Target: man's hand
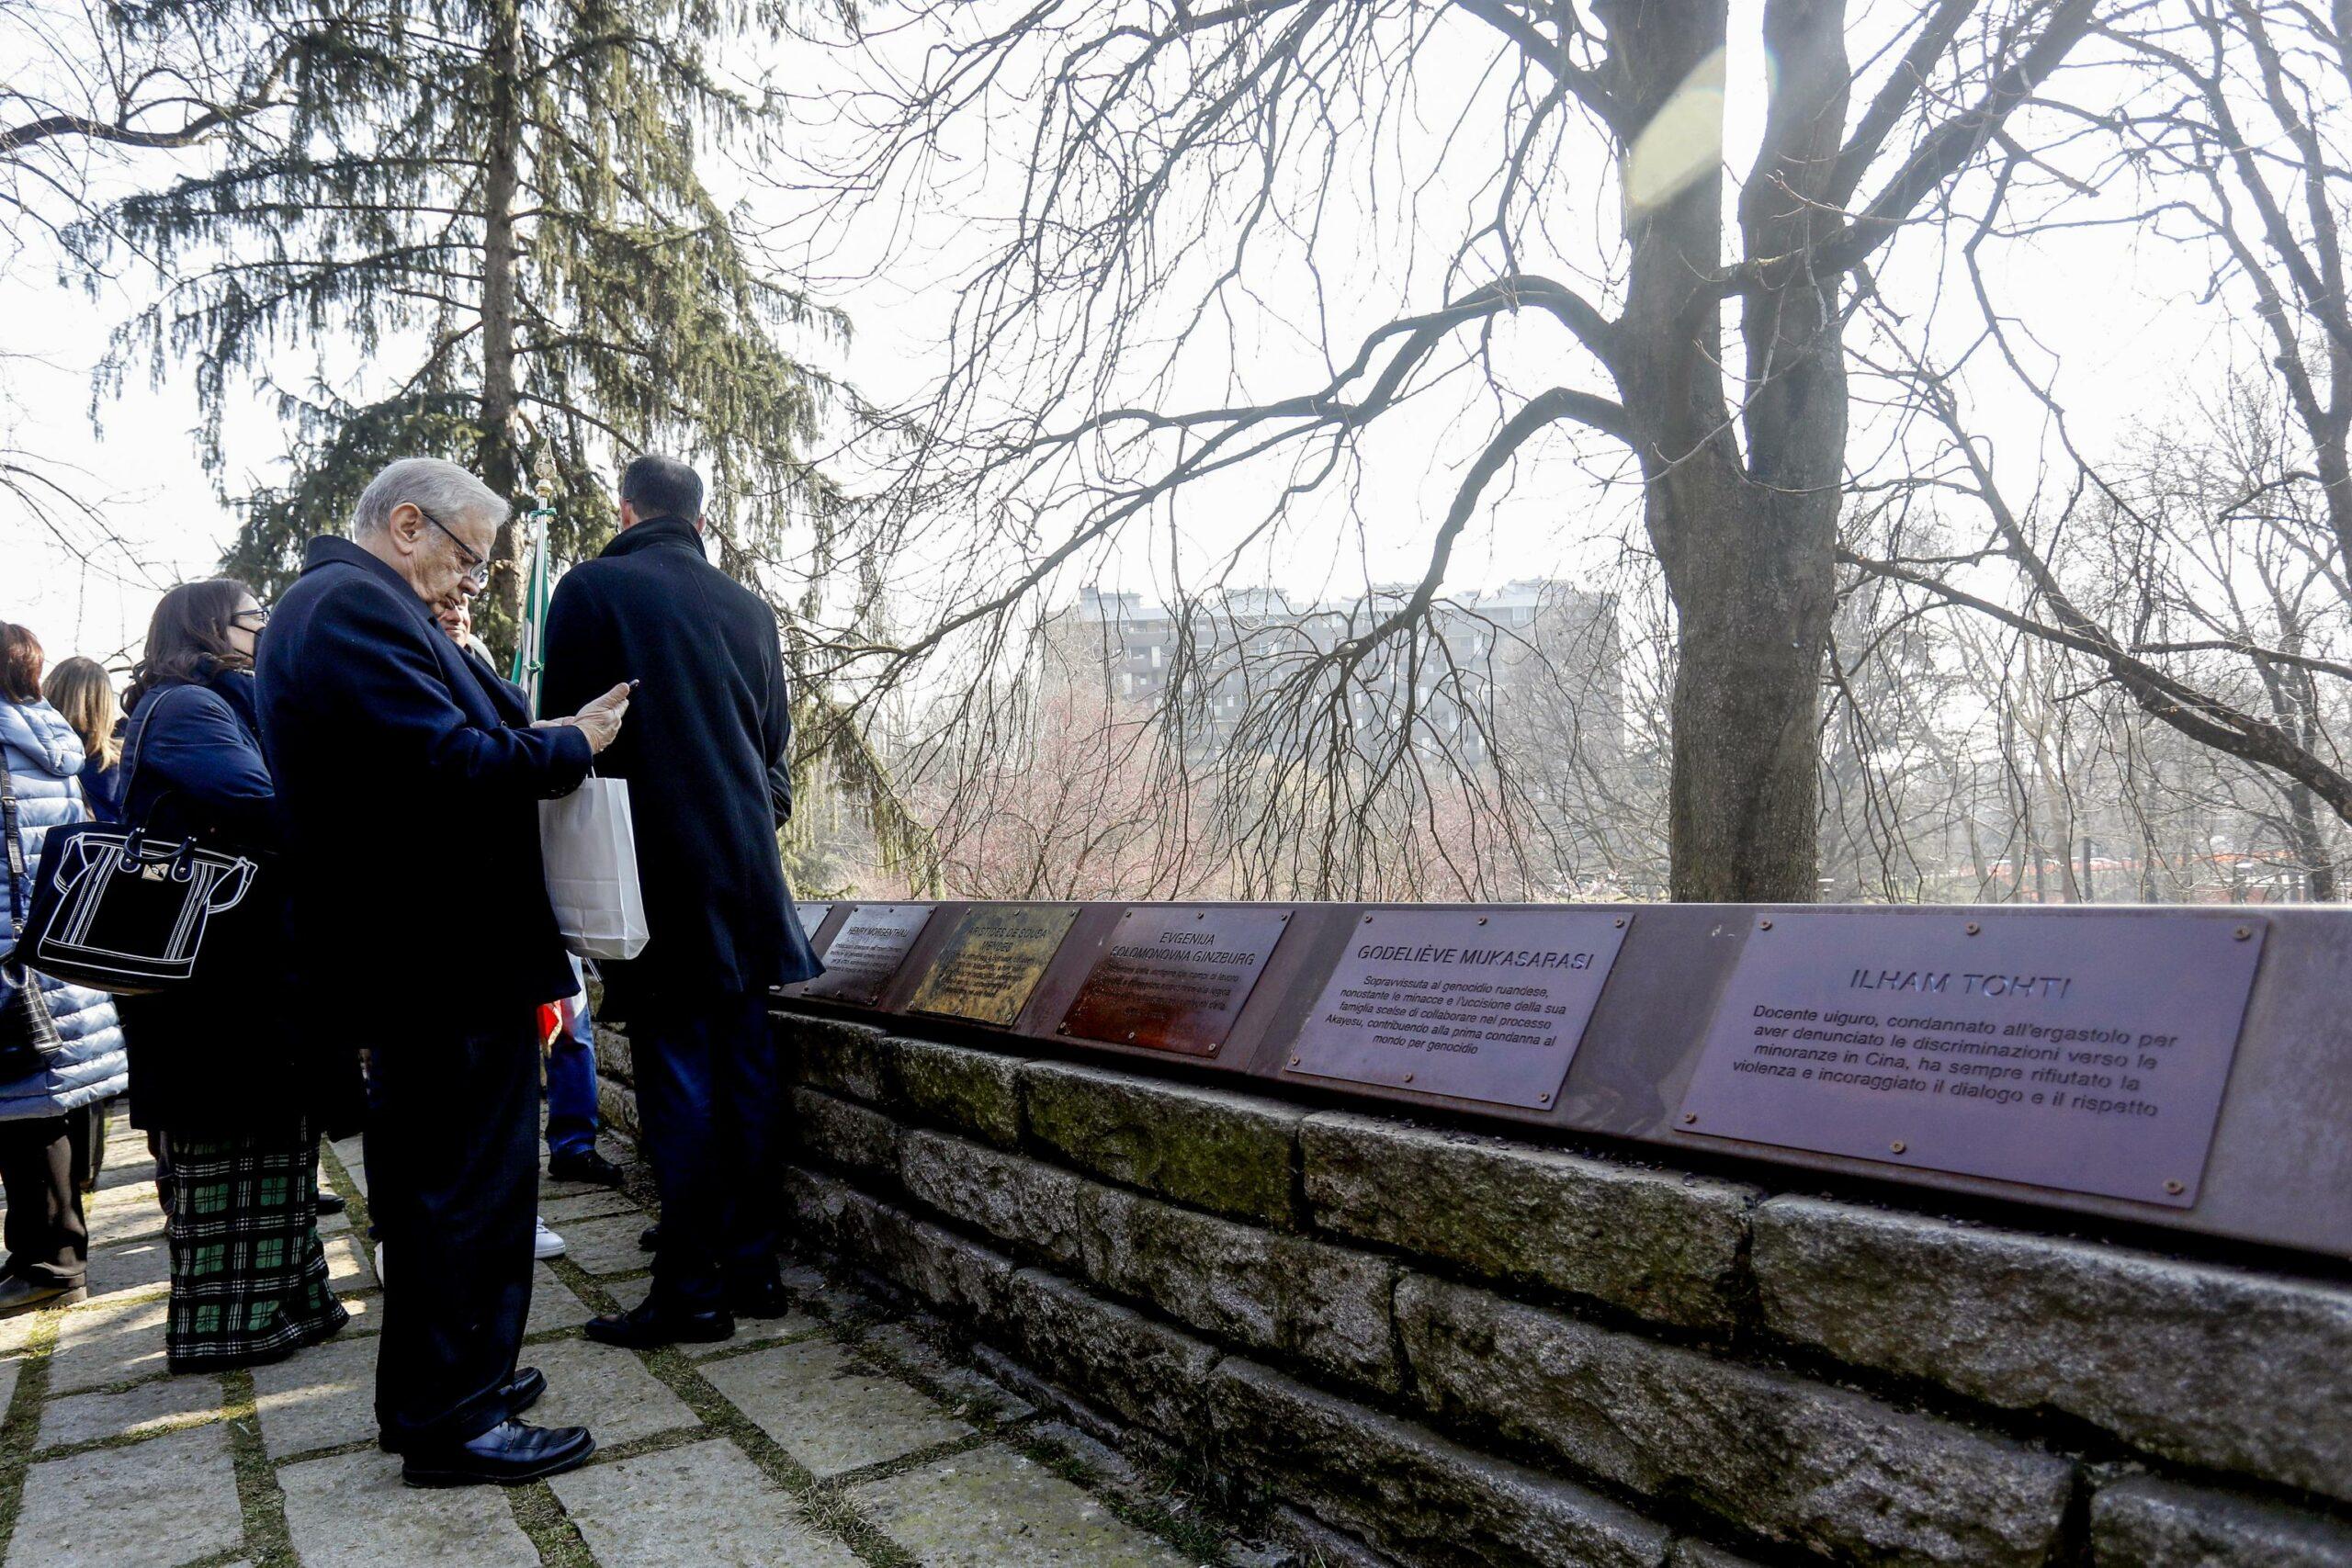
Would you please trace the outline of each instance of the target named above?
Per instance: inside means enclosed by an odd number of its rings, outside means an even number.
[[[583,705],[570,722],[582,728],[594,753],[602,753],[617,736],[629,705],[631,686],[624,682]]]

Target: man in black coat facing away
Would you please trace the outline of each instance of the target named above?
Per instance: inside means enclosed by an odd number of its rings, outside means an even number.
[[[650,941],[634,961],[603,961],[605,1014],[629,1025],[640,1125],[662,1206],[652,1290],[637,1310],[590,1323],[591,1337],[629,1347],[729,1337],[735,1315],[775,1316],[786,1310],[776,1261],[775,1160],[782,1088],[766,1012],[768,989],[820,972],[786,893],[775,835],[789,799],[771,796],[771,774],[783,761],[790,729],[778,624],[771,606],[707,561],[702,538],[702,481],[687,465],[650,455],[631,461],[621,479],[621,535],[595,559],[574,568],[560,581],[549,609],[543,697],[550,712],[618,682],[637,680],[646,705],[599,765],[602,774],[628,780]]]
[[[355,1030],[370,1054],[367,1151],[372,1212],[396,1270],[386,1289],[376,1404],[383,1446],[404,1454],[404,1476],[420,1486],[523,1482],[577,1466],[594,1450],[583,1427],[536,1428],[515,1418],[546,1386],[542,1375],[515,1365],[528,1306],[537,1167],[537,1005],[577,989],[546,893],[536,802],[572,792],[619,729],[628,699],[622,686],[555,724],[512,728],[434,617],[453,599],[480,592],[506,503],[455,464],[402,458],[371,480],[354,511],[351,536],[311,539],[300,579],[278,602],[257,657],[262,738],[288,829],[297,929],[319,1026]]]

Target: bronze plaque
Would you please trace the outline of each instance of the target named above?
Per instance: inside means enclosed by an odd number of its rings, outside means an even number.
[[[1554,1104],[1632,917],[1591,910],[1394,908],[1363,916],[1314,1007],[1287,1065],[1291,1072],[1486,1102],[1539,1109]]]
[[[854,907],[820,955],[826,971],[808,982],[800,994],[866,1006],[874,1005],[904,962],[932,914],[932,906],[923,904],[872,904]]]
[[[1928,914],[1842,910],[1758,916],[1716,1010],[1678,1123],[1687,1132],[2181,1207],[2193,1206],[2262,949],[2266,923],[2255,916],[2175,911]]]
[[[1210,1056],[1219,1051],[1291,918],[1288,911],[1257,907],[1189,908],[1180,905],[1128,908],[1059,1026],[1060,1034]]]
[[[987,905],[967,910],[908,1002],[909,1010],[1007,1027],[1015,1020],[1077,917],[1078,907],[1068,905]]]

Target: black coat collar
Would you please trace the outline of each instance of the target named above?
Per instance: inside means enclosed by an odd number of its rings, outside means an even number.
[[[700,558],[708,559],[702,536],[691,520],[672,516],[643,520],[622,532],[600,552],[600,558],[625,557],[645,549],[666,546],[690,547]]]

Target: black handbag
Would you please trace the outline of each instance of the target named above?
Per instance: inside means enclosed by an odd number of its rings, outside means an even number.
[[[127,996],[175,988],[193,979],[204,940],[211,923],[244,903],[262,867],[249,856],[199,847],[192,834],[176,842],[151,840],[144,820],[138,824],[84,823],[53,829],[47,836],[20,934],[17,956],[29,966],[67,982]],[[159,692],[141,721],[125,769],[123,797],[127,803],[135,785],[139,756],[153,718],[173,692]]]
[[[50,1054],[63,1046],[39,979],[17,962],[14,949],[0,964],[0,1081],[15,1082],[44,1068]],[[0,750],[0,836],[6,840],[6,872],[12,924],[21,932],[26,914],[23,895],[26,870],[16,794],[4,750]]]

